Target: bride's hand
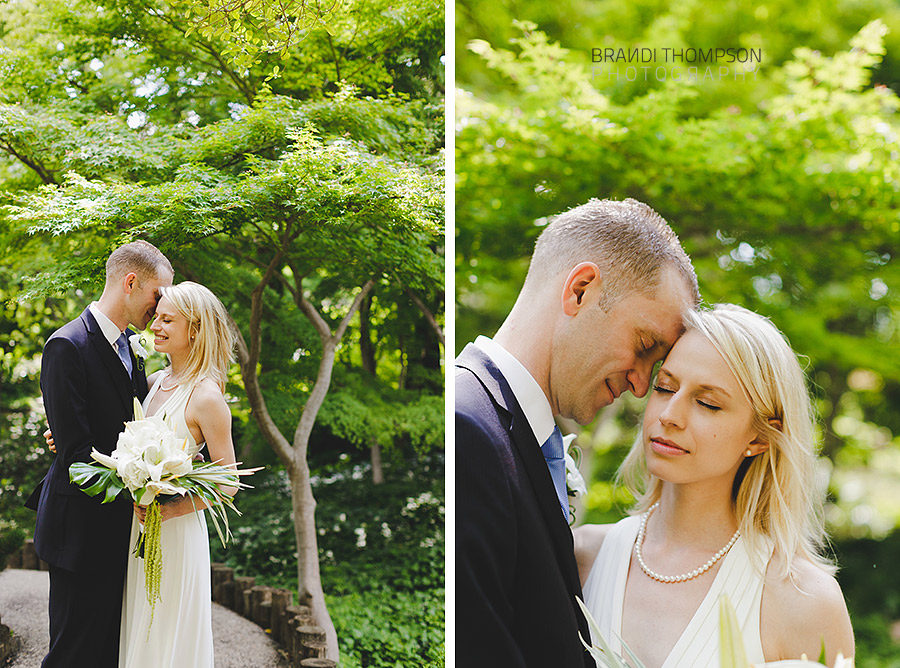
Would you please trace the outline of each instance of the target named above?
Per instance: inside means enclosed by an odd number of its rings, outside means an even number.
[[[160,505],[160,516],[162,522],[187,514],[194,511],[194,506],[189,498],[182,497]],[[148,507],[139,505],[134,503],[135,514],[142,525],[144,524]]]
[[[50,429],[49,428],[43,433],[43,437],[45,438],[48,448],[52,453],[56,454],[56,449],[53,437]]]

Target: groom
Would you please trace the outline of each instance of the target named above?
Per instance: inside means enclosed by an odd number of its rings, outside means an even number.
[[[173,269],[167,258],[149,242],[137,241],[115,249],[106,263],[106,281],[102,296],[75,319],[52,334],[44,346],[40,380],[43,399],[57,454],[43,480],[25,505],[38,511],[34,537],[37,554],[50,565],[50,649],[41,666],[45,668],[88,666],[95,668],[116,668],[118,664],[119,629],[130,529],[131,503],[123,498],[101,506],[101,496],[91,497],[69,482],[68,469],[73,462],[89,462],[92,448],[108,455],[114,450],[124,422],[133,419],[133,396],[143,400],[147,393],[147,379],[128,342],[129,322],[142,331],[154,315],[162,286],[172,285]]]
[[[626,390],[641,398],[647,393],[654,364],[663,358],[683,330],[681,312],[699,302],[696,275],[674,232],[653,209],[630,198],[622,202],[594,200],[562,214],[547,226],[537,241],[525,282],[511,312],[493,339],[481,336],[456,359],[457,639],[458,665],[470,668],[494,666],[546,668],[595,665],[577,638],[579,632],[589,641],[590,633],[575,600],[581,593],[569,521],[562,439],[553,417],[564,416],[585,424]]]

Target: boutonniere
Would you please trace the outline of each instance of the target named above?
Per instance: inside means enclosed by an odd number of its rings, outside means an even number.
[[[576,437],[575,433],[563,436],[563,448],[565,453],[566,473],[566,483],[568,495],[572,497],[584,496],[588,493],[585,481],[579,469],[581,461],[581,449],[572,444]],[[571,522],[575,521],[574,510],[570,507],[570,514]]]
[[[134,353],[138,366],[139,370],[144,370],[144,361],[151,353],[144,348],[144,338],[139,334],[134,334],[129,337],[129,344],[133,353]]]

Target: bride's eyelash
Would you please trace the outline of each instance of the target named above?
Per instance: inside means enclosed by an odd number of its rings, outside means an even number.
[[[675,390],[663,386],[656,384],[658,385],[654,385],[653,390],[659,393],[666,394],[674,394]],[[708,403],[697,399],[697,403],[701,406],[711,411],[720,411],[722,407],[714,405]]]

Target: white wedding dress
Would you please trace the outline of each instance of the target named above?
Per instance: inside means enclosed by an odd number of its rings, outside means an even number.
[[[719,619],[719,597],[726,593],[735,609],[748,659],[751,663],[759,665],[765,662],[760,633],[760,613],[764,579],[754,570],[744,539],[738,538],[721,563],[708,592],[661,668],[720,668]],[[633,516],[620,521],[610,530],[603,543],[584,587],[585,603],[611,649],[621,656],[623,652],[621,641],[625,588],[633,549],[640,523],[640,516]]]
[[[209,543],[204,511],[190,513],[163,522],[161,532],[162,570],[160,589],[161,600],[157,602],[151,623],[151,609],[146,597],[144,559],[130,555],[128,564],[120,636],[119,668],[214,668],[213,653]],[[172,394],[154,413],[162,415],[180,440],[186,437],[195,454],[200,449],[187,429],[184,414],[194,384],[177,387]],[[165,370],[142,403],[145,413],[163,380],[169,377]],[[136,544],[140,528],[137,518],[132,517],[131,546]]]

